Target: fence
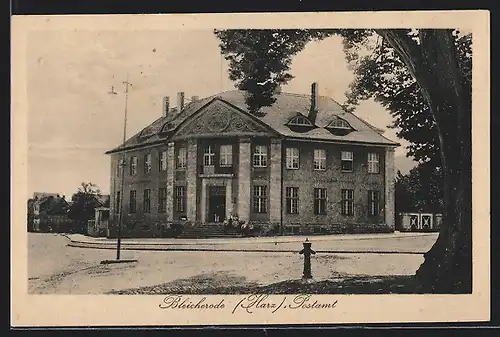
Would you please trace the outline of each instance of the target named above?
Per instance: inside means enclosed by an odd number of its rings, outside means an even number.
[[[399,213],[399,224],[398,229],[402,231],[413,231],[417,232],[434,231],[439,231],[442,221],[442,214],[422,213]]]

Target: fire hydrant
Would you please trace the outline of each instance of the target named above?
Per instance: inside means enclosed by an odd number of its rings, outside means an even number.
[[[313,250],[311,248],[312,243],[308,241],[307,237],[305,242],[303,244],[303,249],[298,253],[304,255],[304,264],[303,275],[303,279],[310,279],[312,278],[311,267],[311,254],[315,254],[317,253]]]

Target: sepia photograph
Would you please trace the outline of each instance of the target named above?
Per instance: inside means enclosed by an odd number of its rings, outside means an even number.
[[[276,14],[285,25],[247,27],[252,15],[239,26],[237,16],[217,26],[217,15],[196,19],[180,16],[156,16],[151,22],[164,24],[147,29],[145,16],[134,26],[133,16],[122,17],[129,27],[81,18],[39,18],[38,25],[23,25],[22,91],[25,152],[20,162],[26,174],[15,201],[24,213],[13,223],[12,242],[25,258],[24,297],[58,301],[100,298],[104,311],[107,303],[123,304],[130,294],[166,319],[184,321],[188,311],[226,311],[234,316],[260,311],[265,318],[286,311],[299,322],[297,315],[316,315],[323,310],[323,321],[342,308],[344,297],[338,295],[389,295],[398,300],[393,310],[415,298],[438,298],[447,305],[453,304],[439,295],[474,295],[479,283],[489,285],[489,270],[476,278],[473,251],[477,245],[490,247],[484,233],[479,243],[473,240],[473,229],[480,225],[489,234],[489,217],[479,224],[473,216],[473,173],[489,178],[488,167],[473,172],[473,145],[489,142],[473,134],[473,119],[487,120],[488,109],[477,111],[473,103],[477,53],[489,53],[484,47],[488,22],[449,20],[444,28],[419,24],[386,28],[380,20],[367,27],[360,18],[357,26],[293,25],[293,18]],[[483,216],[489,212],[489,199],[477,210]],[[180,317],[165,318],[164,311],[175,310]]]

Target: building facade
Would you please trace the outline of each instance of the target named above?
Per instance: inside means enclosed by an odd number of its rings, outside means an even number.
[[[280,233],[297,233],[307,229],[312,232],[369,232],[394,230],[394,149],[399,145],[384,137],[380,131],[352,114],[344,111],[333,99],[317,95],[317,85],[313,83],[311,96],[276,92],[277,101],[271,106],[263,108],[258,116],[248,112],[245,102],[245,93],[241,91],[230,91],[202,99],[193,97],[189,104],[184,104],[184,94],[179,92],[177,108],[170,109],[168,97],[164,100],[163,113],[160,118],[116,148],[107,152],[111,157],[111,186],[110,223],[111,233],[115,233],[121,211],[123,236],[158,236],[169,224],[185,221],[195,224],[219,224],[232,214],[242,221],[268,228],[277,228]]]

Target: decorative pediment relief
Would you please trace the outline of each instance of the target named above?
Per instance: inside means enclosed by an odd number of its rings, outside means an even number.
[[[192,120],[188,121],[175,133],[174,137],[181,137],[212,134],[216,135],[233,134],[261,134],[271,132],[267,128],[240,111],[223,102],[215,100],[193,116]]]

